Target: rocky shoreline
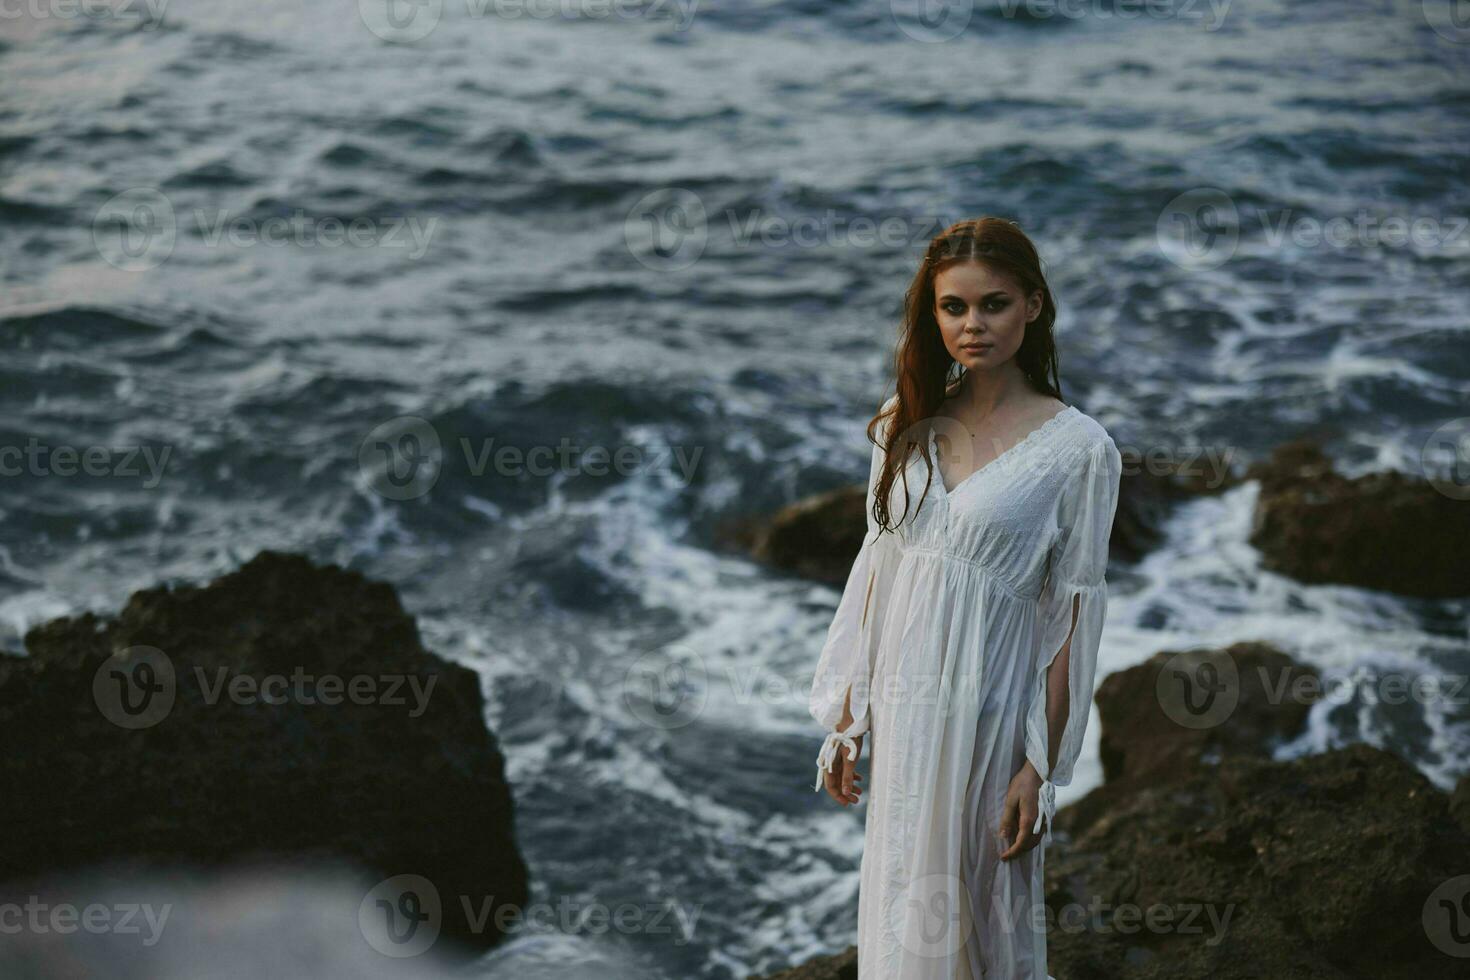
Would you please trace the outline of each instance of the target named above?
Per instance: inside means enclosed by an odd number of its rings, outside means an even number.
[[[478,919],[452,897],[485,896],[495,909],[527,902],[528,873],[515,841],[514,805],[496,738],[486,727],[478,675],[427,652],[392,587],[297,555],[265,552],[210,585],[138,591],[115,617],[81,616],[45,623],[26,634],[26,656],[0,655],[0,780],[0,899],[45,891],[54,876],[112,867],[119,882],[134,872],[182,868],[217,877],[264,863],[291,869],[331,868],[362,894],[407,874],[444,897],[438,955],[454,963],[496,946],[504,938],[494,913]],[[1061,980],[1419,979],[1452,975],[1470,949],[1453,918],[1470,904],[1470,776],[1447,795],[1393,754],[1363,745],[1277,762],[1276,751],[1303,732],[1317,673],[1265,644],[1245,642],[1214,650],[1165,651],[1104,679],[1097,692],[1103,784],[1059,814],[1045,863],[1051,970]],[[1294,442],[1247,472],[1261,484],[1253,539],[1271,568],[1305,579],[1385,587],[1385,573],[1368,559],[1375,548],[1401,551],[1401,536],[1467,540],[1464,509],[1435,506],[1435,491],[1407,478],[1340,478],[1314,447]],[[794,505],[736,535],[753,554],[789,572],[840,584],[860,538],[862,488],[843,488]],[[1176,476],[1125,471],[1113,556],[1126,562],[1146,553],[1176,502],[1221,489]],[[1424,565],[1391,581],[1410,596],[1451,595],[1464,587],[1464,555],[1436,544]],[[855,949],[772,975],[770,980],[856,978]],[[1377,528],[1364,516],[1390,498],[1392,519]],[[1349,546],[1326,543],[1343,534],[1360,538]]]
[[[1287,761],[1272,761],[1275,750],[1301,733],[1312,702],[1323,695],[1316,672],[1262,643],[1239,643],[1218,650],[1160,651],[1141,665],[1106,676],[1097,692],[1103,784],[1059,814],[1045,863],[1050,972],[1060,980],[1416,980],[1464,973],[1470,951],[1470,775],[1447,795],[1401,758],[1363,743]],[[1421,596],[1456,596],[1470,592],[1470,508],[1401,473],[1341,478],[1317,446],[1298,440],[1214,488],[1144,471],[1127,453],[1111,552],[1115,561],[1143,555],[1175,502],[1252,478],[1261,482],[1251,543],[1262,551],[1264,567],[1310,582],[1337,582]],[[757,556],[792,571],[822,579],[838,582],[858,544],[836,531],[862,520],[862,487],[838,490],[789,507],[759,533],[746,536]],[[768,980],[856,980],[856,949],[767,976]]]

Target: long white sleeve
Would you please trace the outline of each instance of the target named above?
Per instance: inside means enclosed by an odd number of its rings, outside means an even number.
[[[881,444],[873,446],[865,504],[867,529],[860,549],[854,560],[818,660],[809,701],[809,713],[828,732],[817,760],[818,773],[815,789],[820,789],[823,771],[831,771],[839,747],[847,749],[849,759],[856,755],[855,737],[868,731],[871,680],[888,594],[901,553],[892,530],[881,533],[872,511],[875,498],[875,487],[882,470],[884,451]],[[849,689],[853,722],[846,729],[838,730]]]
[[[1044,822],[1049,833],[1055,812],[1055,787],[1070,784],[1089,718],[1100,638],[1106,618],[1108,545],[1117,505],[1122,464],[1120,453],[1111,438],[1101,439],[1081,454],[1074,473],[1059,498],[1057,517],[1058,532],[1048,555],[1048,572],[1039,601],[1038,623],[1042,655],[1032,686],[1026,717],[1026,755],[1043,779],[1038,817],[1032,831],[1040,833]],[[1048,772],[1047,673],[1071,632],[1068,671],[1069,710],[1053,770]],[[1072,608],[1075,596],[1079,599],[1074,629]]]

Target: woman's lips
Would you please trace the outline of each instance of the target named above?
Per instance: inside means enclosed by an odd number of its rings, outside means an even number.
[[[994,344],[979,344],[977,345],[961,345],[962,350],[972,353],[982,353],[992,348]]]

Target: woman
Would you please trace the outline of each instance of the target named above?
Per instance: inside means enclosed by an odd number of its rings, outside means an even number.
[[[1048,980],[1041,844],[1054,816],[1054,787],[1069,784],[1087,722],[1107,597],[1105,569],[1121,471],[1121,455],[1102,425],[1060,399],[1053,331],[1055,307],[1034,246],[1014,222],[985,218],[957,223],[932,240],[907,295],[903,332],[896,355],[897,390],[867,427],[874,446],[868,486],[868,532],[850,573],[816,669],[809,710],[828,733],[818,757],[818,784],[841,804],[856,804],[863,792],[856,769],[866,732],[872,733],[871,779],[859,891],[858,968],[862,980]]]

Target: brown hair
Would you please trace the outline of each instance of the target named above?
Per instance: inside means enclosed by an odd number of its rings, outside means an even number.
[[[877,483],[873,514],[880,527],[891,530],[888,500],[899,470],[906,470],[910,446],[917,446],[928,468],[924,494],[932,481],[934,465],[927,442],[928,429],[942,402],[965,375],[962,365],[956,378],[950,379],[951,367],[957,364],[946,349],[934,312],[934,279],[939,272],[956,262],[976,261],[1012,278],[1027,297],[1040,289],[1043,303],[1038,316],[1026,326],[1024,338],[1015,358],[1026,379],[1037,392],[1061,399],[1053,329],[1057,311],[1035,246],[1015,222],[993,216],[957,222],[933,238],[906,293],[900,339],[894,355],[897,395],[866,426],[870,442],[879,443],[875,435],[889,418],[884,464]],[[904,515],[909,513],[906,493]]]

